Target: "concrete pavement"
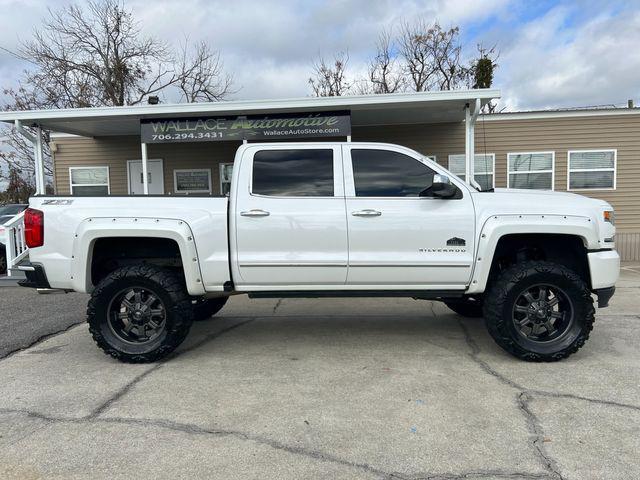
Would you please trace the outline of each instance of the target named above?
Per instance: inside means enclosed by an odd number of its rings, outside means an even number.
[[[179,356],[153,365],[123,365],[102,354],[93,344],[84,323],[0,360],[0,478],[144,478],[297,479],[301,478],[506,479],[619,479],[640,477],[640,384],[639,321],[640,267],[626,268],[611,307],[600,311],[590,340],[580,352],[558,364],[527,364],[502,353],[487,334],[481,321],[460,318],[438,303],[400,299],[251,300],[234,297],[217,318],[195,325]]]

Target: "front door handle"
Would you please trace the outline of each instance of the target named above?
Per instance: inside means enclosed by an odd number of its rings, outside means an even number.
[[[381,212],[376,210],[370,209],[365,209],[363,210],[351,212],[353,216],[366,217],[375,217],[380,216],[383,214]]]
[[[248,211],[244,211],[240,213],[241,216],[250,217],[265,217],[270,215],[270,212],[259,209],[253,209]]]

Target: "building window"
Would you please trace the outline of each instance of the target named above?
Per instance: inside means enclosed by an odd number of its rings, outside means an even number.
[[[210,169],[178,169],[174,171],[174,181],[175,193],[183,193],[187,194],[194,193],[211,193],[212,188],[211,183],[211,173]]]
[[[295,150],[264,150],[256,152],[253,161],[252,194],[269,196],[290,197],[319,196],[323,197],[334,196],[333,150],[329,149],[299,149]]]
[[[616,173],[617,151],[613,149],[611,150],[590,150],[568,151],[568,175],[567,186],[568,190],[607,189],[616,189]]]
[[[97,167],[70,167],[69,170],[71,195],[80,196],[92,196],[107,195],[110,193],[109,178],[109,167],[105,166],[99,166]]]
[[[474,179],[481,186],[482,190],[488,190],[495,187],[495,178],[494,174],[495,164],[495,154],[490,153],[486,154],[475,154],[474,171]],[[449,163],[448,167],[449,171],[464,181],[466,181],[465,169],[465,164],[466,158],[465,154],[456,154],[454,155],[449,155]]]
[[[517,153],[508,153],[507,160],[508,188],[554,190],[554,174],[555,152],[519,152]]]
[[[229,196],[232,178],[233,167],[233,163],[222,163],[219,165],[220,177],[220,191],[221,195]]]
[[[426,165],[414,158],[401,153],[387,150],[363,149],[352,149],[351,153],[355,191],[355,195],[359,197],[419,197],[423,192],[431,187],[433,182],[434,171]]]

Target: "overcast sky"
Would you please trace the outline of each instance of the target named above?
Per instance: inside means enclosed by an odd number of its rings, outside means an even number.
[[[351,1],[223,0],[130,0],[125,3],[140,22],[143,32],[177,44],[187,35],[193,40],[204,39],[221,52],[228,71],[234,75],[238,99],[295,97],[310,95],[308,80],[314,58],[319,54],[330,56],[334,51],[349,50],[351,73],[365,72],[367,60],[372,55],[376,38],[382,28],[397,26],[401,20],[420,16],[428,20],[438,20],[443,26],[460,25],[463,47],[468,56],[473,54],[478,43],[488,46],[496,44],[500,51],[499,66],[494,85],[502,91],[501,106],[511,110],[626,103],[628,97],[640,102],[640,0],[626,1],[575,0],[566,2],[490,0],[357,0]],[[0,47],[16,51],[20,40],[26,40],[46,15],[46,7],[57,8],[67,2],[50,0],[0,0],[1,22]],[[15,86],[22,71],[29,65],[0,50],[0,89]]]

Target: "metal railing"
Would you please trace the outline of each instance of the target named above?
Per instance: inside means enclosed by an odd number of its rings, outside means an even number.
[[[5,229],[6,243],[7,275],[11,276],[12,269],[22,260],[28,255],[28,248],[25,241],[24,224],[24,212],[22,212],[4,224]]]

